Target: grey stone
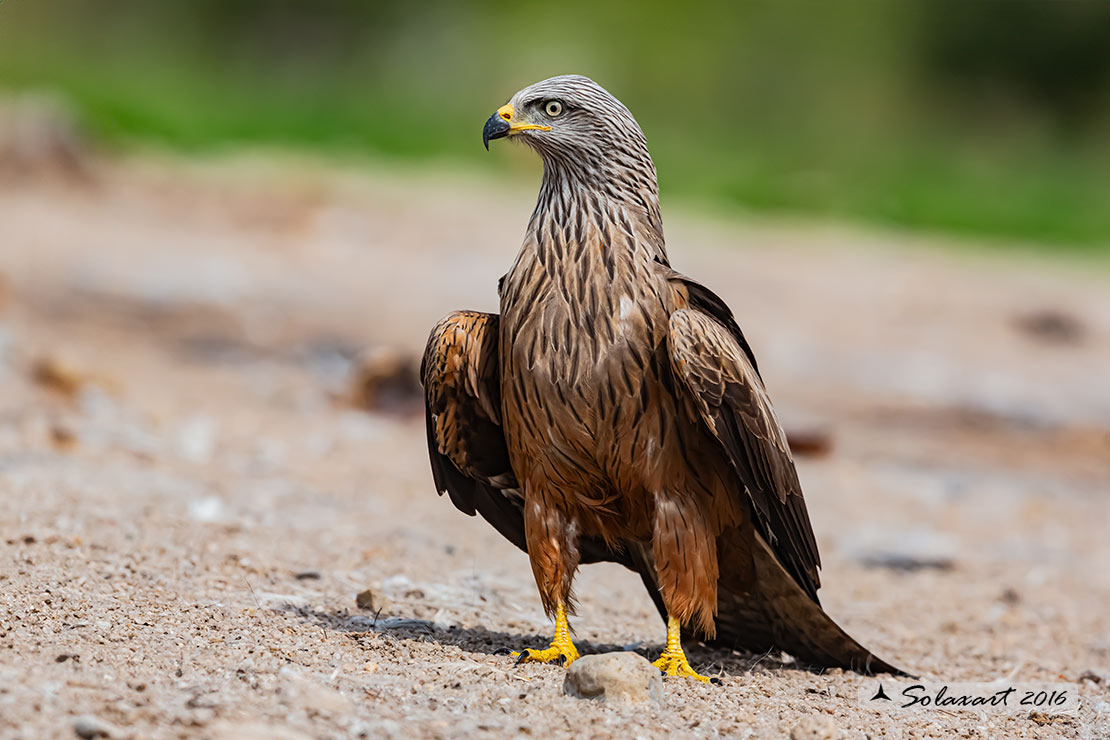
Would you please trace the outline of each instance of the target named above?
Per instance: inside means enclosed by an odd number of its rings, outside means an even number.
[[[563,693],[574,697],[606,702],[654,703],[660,707],[664,702],[663,684],[660,671],[640,655],[630,652],[613,652],[584,656],[575,661],[567,670],[563,686]]]
[[[105,722],[93,716],[84,715],[76,718],[73,725],[74,731],[76,735],[84,740],[94,740],[98,738],[109,738],[113,736],[114,732],[114,728]]]
[[[1100,684],[1105,683],[1110,684],[1110,671],[1100,671],[1093,669],[1086,669],[1076,678],[1077,682],[1089,681],[1095,684]]]

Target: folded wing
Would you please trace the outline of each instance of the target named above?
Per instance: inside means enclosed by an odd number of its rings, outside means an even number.
[[[798,584],[816,603],[820,562],[817,547],[791,453],[744,337],[722,301],[702,286],[682,278],[691,308],[677,310],[671,317],[668,349],[679,398],[723,449],[742,483],[756,517],[757,529]]]
[[[438,493],[447,493],[456,507],[470,516],[480,514],[514,545],[526,552],[521,501],[500,422],[500,390],[498,366],[498,317],[494,314],[460,310],[449,315],[435,326],[430,335],[421,366],[421,377],[425,392],[427,437],[433,478]]]

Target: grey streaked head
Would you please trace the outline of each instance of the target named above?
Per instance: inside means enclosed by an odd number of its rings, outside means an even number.
[[[655,169],[643,132],[630,111],[601,85],[579,74],[565,74],[533,84],[518,92],[486,121],[481,137],[488,150],[491,140],[510,136],[531,146],[544,160],[545,183],[552,178],[575,181],[595,189],[603,189],[619,200],[630,194],[654,196],[656,190]]]
[[[605,89],[589,78],[578,75],[564,75],[540,81],[519,91],[490,117],[483,130],[483,141],[487,148],[490,140],[505,137],[517,138],[535,149],[544,159],[546,164],[559,164],[596,172],[611,169],[605,165],[612,159],[620,159],[623,166],[648,167],[654,180],[654,169],[647,150],[645,137],[631,112]]]

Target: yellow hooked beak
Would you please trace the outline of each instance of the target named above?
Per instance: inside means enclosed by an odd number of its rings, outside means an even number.
[[[552,127],[526,122],[513,120],[515,111],[511,103],[508,103],[497,110],[497,116],[509,124],[509,133],[515,133],[523,130],[536,129],[543,131],[550,131]]]
[[[483,142],[488,151],[488,142],[492,139],[500,138],[514,134],[521,131],[534,129],[544,131],[550,131],[552,127],[523,121],[514,121],[515,112],[513,107],[511,103],[504,105],[488,119],[483,129]]]

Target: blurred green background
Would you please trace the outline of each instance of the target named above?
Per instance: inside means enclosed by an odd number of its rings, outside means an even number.
[[[634,111],[649,137],[665,193],[717,206],[827,216],[1038,243],[1048,247],[1110,252],[1110,4],[1104,0],[880,0],[720,2],[677,4],[655,1],[471,2],[379,3],[350,0],[10,0],[0,3],[0,89],[54,89],[67,95],[93,133],[115,146],[148,140],[194,152],[259,143],[412,161],[474,162],[481,154],[480,129],[485,117],[519,88],[542,77],[571,72],[587,74],[609,88]],[[503,157],[479,165],[507,167]]]

